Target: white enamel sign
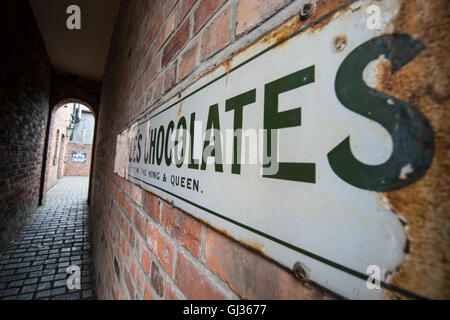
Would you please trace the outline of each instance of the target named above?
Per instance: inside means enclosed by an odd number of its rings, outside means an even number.
[[[400,220],[383,200],[383,192],[401,188],[419,179],[428,167],[432,152],[419,152],[408,126],[420,121],[424,134],[428,134],[426,119],[412,107],[396,99],[371,90],[376,78],[377,63],[389,59],[398,69],[410,61],[424,48],[409,35],[391,35],[389,31],[397,1],[379,1],[381,15],[380,28],[367,28],[369,0],[351,4],[355,11],[343,8],[328,16],[332,20],[319,30],[309,32],[307,26],[279,45],[257,44],[234,58],[228,72],[221,68],[194,83],[181,94],[146,116],[118,136],[115,169],[117,174],[170,201],[176,206],[226,232],[236,239],[259,249],[265,254],[290,269],[298,262],[304,267],[309,279],[347,298],[383,298],[383,291],[377,286],[366,282],[374,268],[379,268],[382,285],[388,282],[387,271],[394,272],[403,259],[406,236]],[[406,57],[399,56],[399,47],[411,53]],[[401,110],[410,110],[405,117]]]

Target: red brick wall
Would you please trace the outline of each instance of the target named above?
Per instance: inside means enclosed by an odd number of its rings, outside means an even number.
[[[102,299],[204,299],[208,298],[293,299],[332,298],[330,294],[314,286],[300,282],[288,271],[253,250],[242,245],[161,199],[114,174],[116,135],[145,111],[158,107],[197,78],[223,63],[233,55],[264,36],[290,18],[298,28],[302,26],[298,18],[303,2],[276,0],[230,0],[172,0],[168,1],[123,1],[113,37],[103,85],[97,133],[91,212],[98,295]]]
[[[67,132],[67,128],[71,120],[72,105],[66,105],[55,109],[52,114],[50,129],[48,151],[47,168],[45,190],[46,192],[57,183],[58,178],[60,178],[64,175],[65,165],[64,157],[66,154],[68,141]],[[63,146],[62,158],[60,154],[61,143],[63,143],[62,148]],[[64,135],[64,141],[61,140]]]
[[[20,229],[23,222],[36,206],[38,202],[43,152],[49,105],[50,79],[51,75],[50,63],[46,51],[31,9],[27,1],[0,1],[0,36],[3,44],[0,49],[1,70],[0,75],[0,211],[0,249],[9,242]]]
[[[79,144],[70,142],[68,142],[66,150],[65,159],[65,168],[64,175],[69,176],[89,176],[90,172],[92,145]],[[87,158],[85,163],[78,163],[72,161],[72,151],[82,152],[86,152]]]

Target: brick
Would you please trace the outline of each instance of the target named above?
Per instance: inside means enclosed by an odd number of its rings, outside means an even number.
[[[139,75],[138,78],[141,78],[143,74],[153,61],[156,57],[156,49],[152,46],[153,47],[149,47],[144,51],[144,55],[143,58],[139,60],[138,75]],[[146,87],[144,86],[144,91]]]
[[[159,56],[155,58],[150,65],[144,76],[143,85],[143,87],[144,89],[149,87],[150,83],[154,80],[160,70],[161,66],[161,56]]]
[[[49,297],[51,294],[51,290],[47,290],[45,291],[41,291],[37,293],[36,292],[35,299],[40,299]]]
[[[207,266],[222,279],[227,282],[232,289],[240,296],[245,299],[307,299],[313,297],[318,298],[314,291],[309,290],[299,281],[294,276],[278,266],[244,247],[237,242],[209,228],[206,235],[205,248],[205,258]]]
[[[148,31],[147,40],[147,46],[150,47],[155,39],[161,27],[163,20],[163,19],[162,15],[158,14],[154,14],[152,17],[152,22],[151,26]]]
[[[173,11],[166,20],[162,30],[161,31],[158,37],[157,44],[158,51],[162,46],[163,46],[166,41],[175,30],[175,29],[177,25],[176,21],[177,15],[176,11]]]
[[[181,3],[178,8],[178,17],[177,19],[178,23],[181,23],[193,6],[195,4],[196,0],[182,0]]]
[[[130,183],[130,189],[127,194],[131,198],[133,202],[139,206],[141,206],[142,200],[142,189],[138,186],[134,184]]]
[[[130,300],[129,293],[127,289],[125,284],[121,283],[121,284],[119,288],[119,296],[118,300]]]
[[[164,300],[179,300],[178,296],[177,295],[173,289],[172,290],[172,286],[166,279],[164,286]]]
[[[128,234],[128,240],[130,244],[131,247],[134,247],[135,241],[135,233],[132,227],[130,226],[129,225]]]
[[[178,74],[180,80],[184,78],[192,71],[193,71],[196,65],[198,54],[199,56],[199,43],[200,42],[196,41],[194,43],[183,52],[180,58],[179,66],[179,70]]]
[[[67,122],[71,119],[70,108],[61,107],[52,111],[52,117],[50,125],[49,140],[49,145],[46,175],[46,189],[48,190],[57,183],[59,175],[67,169],[66,166],[71,164],[71,161],[63,161],[68,154],[66,150],[70,147],[66,132]],[[59,150],[63,146],[65,155],[62,160],[59,154]],[[54,165],[53,158],[57,159],[58,163]],[[62,139],[63,135],[65,136],[64,140]],[[69,158],[70,160],[71,154],[70,152]],[[76,165],[81,167],[81,164]],[[59,173],[58,170],[62,170]]]
[[[144,109],[148,109],[152,105],[153,93],[153,86],[151,86],[147,89],[146,93],[146,97]]]
[[[179,53],[189,38],[190,34],[190,21],[188,18],[181,26],[177,31],[173,37],[167,44],[164,49],[162,60],[162,67],[164,68],[172,59],[174,57]]]
[[[175,61],[172,65],[167,68],[165,72],[164,83],[164,91],[166,92],[168,91],[175,86],[177,78],[177,64]]]
[[[188,299],[202,300],[211,299],[222,300],[226,298],[212,283],[204,273],[198,270],[197,266],[187,258],[184,254],[180,253],[177,259],[177,263],[175,281],[178,287]]]
[[[163,287],[164,280],[163,276],[160,271],[158,266],[157,266],[155,262],[152,262],[151,273],[151,283],[157,294],[162,297],[164,294],[164,285]]]
[[[144,276],[141,270],[137,265],[134,277],[134,281],[138,290],[140,295],[142,295],[144,292],[144,285],[143,287],[144,281]]]
[[[164,73],[160,73],[155,83],[154,84],[154,88],[152,101],[153,103],[159,100],[161,97],[163,93],[164,83]]]
[[[153,224],[149,224],[147,236],[147,242],[150,249],[156,256],[158,260],[169,275],[173,278],[173,261],[175,253],[175,247],[165,235]]]
[[[152,292],[149,284],[148,281],[145,281],[144,288],[144,300],[154,300],[153,294]]]
[[[18,298],[17,300],[32,300],[33,294],[34,293],[30,293],[28,294],[21,294]]]
[[[216,18],[208,27],[204,32],[202,39],[201,54],[201,59],[203,60],[208,58],[225,46],[230,41],[229,36],[230,21],[231,11],[231,7],[229,7]]]
[[[140,115],[145,109],[145,102],[146,98],[145,96],[146,92],[144,91],[139,99],[135,104],[133,113],[134,113],[135,116]],[[131,199],[134,201],[135,201],[135,199]]]
[[[82,299],[90,299],[94,298],[93,291],[91,290],[83,290],[82,295]],[[52,293],[53,295],[53,290]]]
[[[161,11],[162,8],[164,3],[165,3],[165,0],[157,0],[152,2],[156,3],[155,4],[155,7],[153,7],[153,10],[158,11],[156,12]]]
[[[0,120],[2,143],[1,155],[0,178],[2,182],[2,189],[0,193],[0,227],[2,234],[0,241],[0,249],[7,246],[8,242],[21,227],[26,219],[32,211],[38,195],[41,173],[41,167],[37,160],[43,157],[43,146],[47,121],[45,114],[49,113],[48,96],[48,90],[50,82],[48,63],[39,33],[32,23],[27,22],[26,18],[30,18],[31,13],[24,4],[7,4],[5,11],[11,6],[25,8],[23,24],[17,25],[11,20],[2,17],[2,28],[6,27],[9,22],[13,25],[5,31],[6,40],[15,39],[14,45],[8,47],[16,54],[3,54],[4,67],[1,73],[5,75],[0,82],[5,94],[3,100],[2,116]],[[27,51],[21,46],[27,42]],[[40,82],[39,86],[32,85]],[[16,94],[10,94],[6,92],[13,92]]]
[[[246,31],[248,31],[275,13],[285,4],[291,1],[279,0],[266,0],[262,1],[258,0],[240,0],[237,7],[236,22],[236,34],[239,35]]]
[[[127,217],[131,220],[132,218],[132,207],[130,203],[122,193],[119,193],[118,195],[118,199],[117,199],[120,205],[124,211]]]
[[[135,279],[136,277],[137,269],[138,267],[135,259],[133,255],[132,257],[131,255],[129,265],[130,272],[132,279]]]
[[[194,24],[194,34],[198,32],[201,27],[209,20],[220,7],[224,4],[226,0],[202,0],[196,10],[194,18],[195,23]]]
[[[172,209],[171,205],[165,202],[162,202],[161,213],[161,223],[167,232],[194,255],[200,258],[200,252],[202,232],[202,227],[201,223],[178,209]]]
[[[145,249],[143,249],[142,256],[142,265],[144,272],[150,275],[151,271],[151,264],[152,260],[149,252]]]
[[[137,98],[140,98],[142,94],[143,90],[142,81],[139,81],[139,82],[136,86],[134,90],[133,100],[135,101],[139,99]]]
[[[170,13],[172,9],[173,9],[175,5],[178,1],[179,0],[166,0],[165,2],[165,6],[164,10],[166,18]]]
[[[143,208],[145,211],[154,221],[159,222],[159,201],[157,197],[153,194],[149,192],[145,191],[143,191]]]
[[[135,292],[134,289],[129,272],[125,270],[124,274],[126,287],[127,289],[131,300],[134,300],[135,296]]]
[[[124,255],[125,256],[127,257],[129,253],[129,247],[127,242],[124,237],[124,239],[122,239],[122,251]],[[123,263],[120,264],[123,265]]]
[[[135,209],[134,212],[134,221],[133,219],[136,228],[140,235],[145,239],[146,239],[146,234],[148,226],[148,224],[147,220],[143,215],[138,209]]]
[[[117,300],[120,298],[119,294],[120,294],[118,285],[114,283],[112,289],[112,299]]]
[[[119,217],[120,224],[122,228],[123,231],[127,234],[128,234],[128,227],[129,229],[128,221],[125,217],[121,211]]]

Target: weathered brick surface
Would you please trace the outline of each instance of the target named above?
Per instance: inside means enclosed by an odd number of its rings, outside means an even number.
[[[157,222],[159,221],[159,201],[157,197],[153,194],[149,192],[145,191],[143,193],[143,208],[152,219]]]
[[[178,8],[178,21],[180,22],[183,20],[194,5],[196,2],[196,0],[182,0],[180,5]]]
[[[126,269],[124,273],[125,277],[125,281],[126,287],[128,291],[129,297],[129,299],[134,300],[135,296],[134,286],[131,280],[131,278],[129,273]]]
[[[89,80],[81,79],[75,76],[58,74],[53,73],[52,76],[50,97],[49,104],[51,108],[56,108],[68,103],[77,102],[89,107],[94,114],[98,114],[99,110],[99,101],[101,88],[101,84]]]
[[[186,77],[195,67],[196,66],[197,58],[199,54],[199,45],[198,41],[195,41],[190,47],[186,49],[183,53],[180,58],[179,66],[179,70],[178,74],[180,80]]]
[[[164,287],[163,285],[164,281],[162,273],[161,273],[159,268],[155,262],[152,262],[151,277],[151,282],[155,291],[159,296],[163,296],[164,294]]]
[[[145,290],[144,299],[147,300],[154,300],[154,297],[148,281],[145,281]]]
[[[175,30],[177,23],[177,17],[176,12],[172,12],[165,21],[164,25],[160,34],[158,38],[158,48],[162,48],[161,47]]]
[[[151,271],[150,266],[151,268],[151,257],[149,251],[145,249],[143,249],[142,258],[142,265],[144,272],[150,275]]]
[[[141,236],[145,239],[147,234],[147,229],[148,223],[146,219],[139,210],[134,210],[134,212],[133,221],[135,225],[137,230]]]
[[[183,254],[180,254],[177,260],[177,268],[175,280],[177,285],[183,293],[187,299],[222,299],[226,298],[225,295],[216,288],[212,279],[211,279],[200,271],[198,267]]]
[[[164,77],[164,91],[166,92],[168,91],[175,86],[177,77],[177,64],[175,63],[174,62],[171,66],[166,69]]]
[[[68,144],[67,127],[71,119],[71,114],[72,110],[67,104],[58,108],[55,108],[53,112],[50,126],[49,143],[48,154],[49,152],[49,161],[47,163],[46,181],[45,185],[46,191],[53,187],[56,183],[65,173],[66,155],[69,148]]]
[[[330,296],[317,294],[316,292],[306,289],[303,284],[299,281],[291,274],[268,260],[253,252],[249,252],[248,249],[223,235],[211,229],[207,230],[205,245],[205,257],[207,266],[221,278],[226,281],[235,292],[244,299],[298,299],[325,298]]]
[[[222,5],[227,1],[225,0],[202,0],[199,4],[194,16],[194,22],[195,20],[194,29],[194,33],[197,33],[202,26],[208,21],[221,6]]]
[[[230,22],[231,10],[231,6],[222,13],[208,26],[203,35],[202,41],[201,54],[201,60],[208,58],[229,43],[230,40],[229,35]]]
[[[189,38],[190,34],[190,20],[186,20],[183,24],[178,30],[173,37],[165,47],[164,49],[162,61],[162,66],[164,67],[171,61],[173,57],[177,55],[183,47]]]
[[[161,264],[167,273],[172,276],[173,274],[173,262],[175,254],[176,249],[174,245],[166,235],[156,226],[152,224],[149,224],[147,235],[147,243],[151,251]]]
[[[0,50],[0,59],[2,63],[2,69],[0,73],[0,187],[0,248],[7,244],[11,238],[17,235],[25,219],[36,206],[38,202],[43,152],[49,105],[51,69],[45,48],[28,2],[22,1],[2,1],[0,5],[0,34],[3,44]]]
[[[164,294],[163,299],[168,300],[179,300],[179,298],[175,291],[173,289],[172,285],[167,281],[165,281],[164,288]]]
[[[255,27],[256,25],[276,12],[284,5],[290,2],[292,0],[266,0],[262,1],[256,0],[240,0],[237,7],[236,26],[236,34],[239,35]]]
[[[165,202],[164,201],[161,210],[161,223],[167,232],[184,247],[197,257],[201,257],[200,256],[202,229],[202,224],[197,220],[177,209],[173,209],[170,205]]]
[[[141,115],[156,108],[192,83],[193,77],[205,74],[230,57],[230,46],[239,51],[260,38],[261,34],[253,35],[254,30],[263,27],[270,17],[278,14],[291,1],[262,1],[254,10],[254,17],[247,16],[255,2],[240,0],[235,1],[215,0],[179,0],[181,1],[122,2],[111,46],[110,54],[105,71],[97,133],[92,195],[92,216],[99,299],[224,299],[237,298],[260,299],[304,299],[329,297],[318,289],[303,285],[288,272],[263,256],[222,235],[192,216],[153,194],[114,174],[116,135]],[[278,19],[280,24],[287,19],[298,14],[297,8],[290,15]]]

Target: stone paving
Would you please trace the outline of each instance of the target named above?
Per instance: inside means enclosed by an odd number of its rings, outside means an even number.
[[[40,207],[29,217],[19,238],[11,242],[7,250],[0,254],[0,299],[9,300],[28,300],[41,299],[64,300],[95,299],[94,285],[92,278],[93,272],[92,268],[90,236],[88,224],[88,211],[87,200],[89,177],[63,177],[47,194],[47,198],[44,206]],[[81,274],[81,290],[67,289],[67,268],[70,264],[80,266]]]

